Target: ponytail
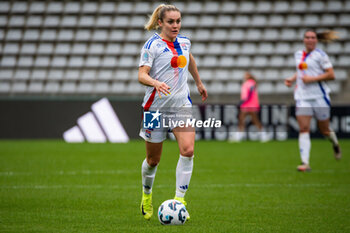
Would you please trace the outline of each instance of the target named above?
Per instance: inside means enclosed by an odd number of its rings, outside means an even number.
[[[180,12],[179,9],[172,5],[169,5],[161,4],[154,10],[151,16],[149,16],[149,20],[148,21],[145,25],[144,28],[149,31],[152,30],[157,29],[159,28],[158,21],[159,20],[163,21],[164,16],[166,11],[176,11]]]
[[[321,42],[327,42],[325,43],[331,42],[337,39],[339,39],[338,32],[336,31],[329,30],[320,32],[316,32],[316,31],[312,29],[305,30],[304,37],[307,32],[314,32],[316,35],[317,39]]]

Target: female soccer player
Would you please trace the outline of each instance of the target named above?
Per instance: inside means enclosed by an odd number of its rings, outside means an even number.
[[[258,114],[260,110],[259,98],[258,96],[256,78],[249,72],[244,73],[244,81],[241,88],[241,99],[240,103],[239,124],[239,128],[238,126],[239,131],[232,135],[235,136],[229,140],[235,142],[239,142],[244,138],[245,120],[246,116],[250,116],[254,125],[258,128],[260,134],[260,140],[265,143],[268,139],[266,134],[263,130],[263,128],[259,118]]]
[[[310,123],[312,116],[315,116],[317,120],[319,129],[322,134],[332,142],[335,159],[339,160],[341,157],[341,153],[336,134],[329,128],[330,108],[330,99],[329,94],[330,90],[324,81],[333,80],[335,79],[333,68],[328,56],[325,52],[317,48],[316,47],[319,39],[321,41],[329,42],[337,38],[334,31],[328,31],[320,33],[317,33],[313,30],[306,30],[303,41],[306,50],[298,51],[294,54],[297,72],[292,76],[286,79],[285,80],[285,85],[289,87],[296,81],[296,87],[294,93],[294,98],[296,102],[296,115],[299,126],[299,147],[302,164],[297,167],[298,171],[310,171],[311,169],[309,163],[311,145],[310,136]]]
[[[146,92],[142,106],[143,106],[144,112],[167,108],[178,109],[192,106],[187,83],[188,71],[190,72],[194,79],[203,102],[207,99],[207,91],[201,81],[194,58],[190,52],[191,44],[189,39],[179,35],[181,24],[181,14],[178,8],[172,5],[168,5],[160,4],[154,11],[145,27],[148,31],[160,28],[160,34],[156,33],[147,41],[142,49],[140,58],[138,79],[140,83],[146,86]],[[166,138],[168,130],[159,130],[141,127],[140,136],[146,141],[146,158],[142,164],[142,178],[143,192],[141,204],[141,211],[145,219],[150,219],[153,213],[152,198],[152,188],[158,164],[160,162],[163,142]],[[180,154],[176,170],[176,188],[175,199],[180,201],[186,205],[184,197],[189,185],[192,173],[193,165],[195,134],[194,128],[174,127],[172,131],[178,143]],[[153,116],[156,120],[159,115],[158,111]]]

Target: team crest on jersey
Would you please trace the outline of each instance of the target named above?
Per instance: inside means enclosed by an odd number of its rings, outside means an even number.
[[[145,51],[142,57],[143,62],[144,61],[148,61],[149,59],[149,55],[147,51]]]
[[[183,43],[182,42],[181,46],[183,50],[188,50],[188,48],[187,44]]]

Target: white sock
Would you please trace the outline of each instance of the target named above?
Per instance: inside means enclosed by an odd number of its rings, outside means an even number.
[[[193,157],[195,156],[189,157],[187,157],[180,155],[177,166],[176,171],[176,196],[179,197],[184,197],[187,190],[188,189],[192,173],[193,167]]]
[[[335,132],[331,131],[329,135],[325,137],[332,142],[333,146],[339,145],[338,144],[338,140],[336,135]]]
[[[148,164],[146,159],[145,159],[142,164],[142,170],[141,168],[142,177],[142,181],[143,189],[144,193],[149,194],[152,192],[152,188],[156,173],[157,169],[157,166],[153,167],[152,167]]]
[[[309,164],[309,160],[310,154],[311,145],[310,134],[308,133],[300,133],[299,136],[299,147],[301,159],[302,163],[307,164]]]

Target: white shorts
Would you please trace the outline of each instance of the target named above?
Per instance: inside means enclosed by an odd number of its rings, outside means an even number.
[[[139,135],[141,137],[146,141],[154,143],[159,143],[164,141],[167,137],[167,133],[172,132],[173,129],[180,126],[173,125],[170,123],[182,121],[186,123],[187,119],[192,119],[192,104],[187,104],[180,108],[176,109],[176,112],[164,110],[161,112],[162,116],[160,119],[161,124],[160,122],[161,127],[159,128],[148,128],[143,125],[145,121],[142,121],[140,130]],[[168,121],[171,120],[171,122]]]
[[[296,111],[295,109],[296,116],[315,116],[317,120],[326,120],[330,118],[330,107],[329,96],[327,99],[323,98],[304,100],[296,100]]]

